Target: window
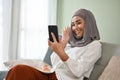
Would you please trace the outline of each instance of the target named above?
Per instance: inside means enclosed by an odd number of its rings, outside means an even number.
[[[0,0],[0,69],[4,68],[3,67],[1,64],[3,61],[8,60],[9,45],[9,39],[10,35],[9,37],[10,33],[10,20],[11,16],[10,18],[11,12],[11,0]]]
[[[48,41],[48,24],[56,24],[56,20],[57,8],[57,0],[0,0],[0,61],[18,59],[18,58],[23,59],[28,59],[26,58],[33,59],[43,59],[47,50],[48,46],[47,39]]]
[[[3,21],[3,15],[2,17],[3,13],[2,4],[2,0],[0,0],[0,62],[2,59],[3,53],[2,55],[3,51],[3,46],[2,48],[3,44],[2,45],[3,42],[3,23],[2,25]]]
[[[18,57],[21,58],[38,59],[43,59],[47,50],[48,44],[47,42],[48,38],[48,27],[47,29],[48,25],[48,1],[50,0],[22,0],[21,3],[21,13],[20,20],[19,37],[19,46],[18,50],[19,54]]]
[[[8,58],[9,43],[9,39],[10,35],[9,37],[10,33],[10,20],[11,16],[10,18],[11,12],[11,0],[0,0],[0,61],[5,60],[9,59]]]

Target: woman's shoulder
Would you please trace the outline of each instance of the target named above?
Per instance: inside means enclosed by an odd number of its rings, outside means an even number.
[[[95,40],[93,41],[89,44],[87,45],[90,46],[101,46],[101,42],[99,40]]]
[[[85,46],[84,46],[81,48],[85,47],[84,48],[92,46],[101,46],[102,45],[100,41],[99,40],[95,40]],[[71,48],[71,45],[69,44],[66,45],[67,48]],[[74,46],[74,48],[75,48],[75,47]]]

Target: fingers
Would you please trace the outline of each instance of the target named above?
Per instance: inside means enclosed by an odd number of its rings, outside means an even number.
[[[54,33],[51,33],[53,40],[53,42],[51,42],[48,38],[48,44],[51,48],[54,42],[55,44],[57,41],[55,36]]]
[[[54,42],[57,42],[56,38],[54,34],[55,33],[51,33],[52,37]]]
[[[50,66],[46,64],[44,65],[40,68],[44,71],[50,71]]]
[[[65,27],[62,32],[62,36],[65,35],[69,36],[70,32],[70,27]]]
[[[64,32],[70,32],[70,27],[68,26],[64,28],[63,31]]]

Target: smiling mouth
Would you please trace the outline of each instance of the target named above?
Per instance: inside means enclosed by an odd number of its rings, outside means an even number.
[[[81,36],[80,35],[81,30],[75,30],[74,32],[77,36]]]

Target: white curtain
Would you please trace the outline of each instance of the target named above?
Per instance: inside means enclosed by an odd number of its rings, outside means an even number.
[[[48,32],[47,34],[48,17],[48,0],[22,0],[21,5],[21,20],[20,27],[19,31],[20,29],[19,36],[20,34],[19,39],[19,53],[18,57],[21,58],[28,58],[37,59],[41,59],[43,58],[45,53],[47,50],[47,43],[48,35],[47,37]]]
[[[9,43],[10,37],[10,33],[11,19],[11,0],[0,0],[0,60],[7,60],[8,58]]]
[[[9,45],[10,38],[10,34],[11,22],[11,0],[0,0],[0,63],[2,63],[4,61],[8,60]],[[1,70],[3,66],[0,64],[0,68]]]
[[[53,24],[58,24],[56,23],[57,9],[57,0],[0,0],[0,61],[10,60],[15,59],[21,58],[38,59],[43,59],[47,50],[48,44],[47,42],[48,38],[48,25]]]
[[[19,28],[20,24],[19,26],[20,20],[20,8],[21,0],[12,0],[12,4],[11,2],[12,6],[11,11],[11,27],[10,31],[11,29],[10,33],[11,31],[10,36],[9,49],[9,55],[8,56],[9,60],[16,59],[17,59],[17,56],[18,52],[17,54],[18,48],[18,42],[19,38],[18,40],[19,34]]]
[[[22,58],[27,59],[25,58],[32,59],[39,59],[43,60],[44,57],[48,47],[48,25],[51,24],[56,24],[56,15],[54,14],[57,14],[56,5],[55,0],[52,2],[52,0],[21,0],[21,8],[20,21],[19,36],[18,53],[17,57],[20,58]],[[51,10],[55,12],[53,15],[53,17],[51,14]],[[54,8],[49,8],[52,7],[53,7],[54,4]],[[52,16],[50,20],[50,17],[49,16]],[[54,20],[51,20],[52,18]],[[50,3],[51,1],[52,3]]]
[[[2,0],[0,0],[0,60],[2,60],[3,53],[2,55],[3,51],[3,46],[2,48],[3,44],[2,46],[3,38],[3,23],[2,25],[3,20],[2,15],[3,15],[3,11]]]

